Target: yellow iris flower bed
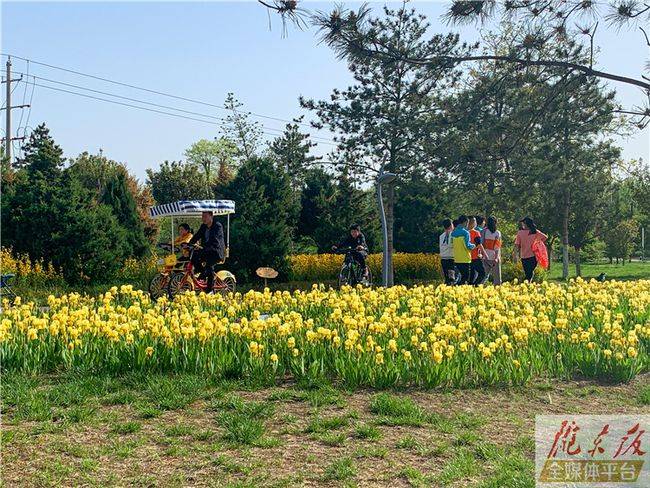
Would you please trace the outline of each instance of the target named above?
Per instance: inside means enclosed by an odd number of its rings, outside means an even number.
[[[297,281],[317,282],[325,280],[336,280],[343,262],[343,256],[339,254],[302,254],[289,256],[290,272],[290,280]],[[440,255],[436,254],[414,253],[393,253],[393,264],[396,281],[419,279],[442,280]],[[378,278],[381,274],[382,254],[370,254],[366,260],[373,275]]]
[[[73,293],[48,299],[49,309],[30,303],[4,301],[0,329],[0,359],[3,371],[45,372],[69,369],[110,372],[143,371],[198,371],[213,375],[273,381],[288,376],[298,379],[328,378],[350,386],[437,385],[459,386],[521,383],[533,377],[600,377],[623,381],[649,369],[648,351],[650,343],[650,281],[604,282],[575,280],[568,284],[508,284],[498,287],[397,286],[389,289],[348,288],[338,291],[316,285],[309,291],[249,292],[228,297],[187,294],[170,301],[164,298],[153,303],[146,293],[125,285],[93,298]]]

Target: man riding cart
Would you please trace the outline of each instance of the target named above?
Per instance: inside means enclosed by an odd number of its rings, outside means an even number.
[[[181,245],[186,258],[183,266],[179,270],[175,254],[161,259],[162,271],[151,280],[150,291],[152,298],[157,298],[165,294],[172,296],[183,291],[203,291],[207,293],[217,292],[226,293],[235,290],[236,280],[233,274],[225,270],[214,273],[214,265],[224,263],[229,254],[229,229],[230,215],[235,213],[235,203],[230,200],[208,200],[192,201],[188,200],[150,207],[151,218],[171,217],[172,243],[178,244],[179,239],[174,239],[174,217],[201,217],[202,224],[192,237],[184,233]],[[226,231],[224,240],[224,227],[215,216],[226,216]],[[199,271],[198,278],[194,273],[195,269]]]

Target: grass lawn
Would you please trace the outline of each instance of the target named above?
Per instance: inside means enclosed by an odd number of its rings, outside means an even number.
[[[606,273],[608,279],[626,280],[641,279],[650,279],[650,261],[640,262],[642,261],[634,261],[625,265],[617,264],[600,263],[596,264],[588,263],[582,265],[582,277],[586,279],[595,278],[602,273]],[[562,263],[553,262],[548,278],[555,280],[560,280],[562,275]],[[575,265],[570,265],[570,277],[575,277]]]
[[[2,472],[3,486],[219,486],[227,487],[368,486],[533,487],[534,415],[544,413],[633,413],[650,411],[650,375],[639,376],[631,384],[607,385],[590,382],[538,382],[524,387],[493,389],[377,392],[362,390],[351,393],[325,385],[304,389],[292,383],[272,388],[252,388],[241,382],[212,382],[208,377],[191,375],[169,376],[150,374],[121,377],[4,375],[3,382]]]

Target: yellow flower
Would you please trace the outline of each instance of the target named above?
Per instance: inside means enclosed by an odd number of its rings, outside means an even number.
[[[154,351],[153,347],[150,346],[146,348],[145,351],[146,356],[148,356],[148,357],[152,356]]]
[[[270,357],[270,358],[272,362],[276,363],[278,362],[278,358],[277,354],[273,353]]]

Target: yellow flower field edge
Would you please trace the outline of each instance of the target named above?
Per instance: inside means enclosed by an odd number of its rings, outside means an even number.
[[[42,260],[32,261],[27,254],[14,253],[11,248],[0,247],[0,268],[3,274],[8,274],[12,273],[32,284],[38,285],[54,281],[58,281],[62,280],[62,274],[50,263],[46,263]]]
[[[650,343],[650,281],[604,282],[576,280],[564,285],[551,283],[506,285],[499,287],[398,286],[388,289],[349,288],[339,291],[317,286],[307,292],[250,292],[228,296],[186,294],[171,302],[163,298],[153,303],[145,293],[123,285],[95,298],[73,293],[48,299],[49,310],[39,309],[32,303],[4,302],[0,330],[0,358],[3,372],[19,371],[36,373],[66,370],[119,373],[133,371],[198,372],[221,377],[274,381],[290,376],[299,380],[331,379],[349,386],[464,386],[523,383],[534,377],[586,377],[625,381],[649,369],[648,350]]]
[[[290,271],[289,276],[290,281],[318,282],[337,279],[344,257],[340,254],[303,254],[289,256]],[[441,264],[439,255],[435,254],[415,253],[395,253],[393,257],[394,273],[396,282],[408,280],[441,280]],[[367,261],[373,275],[377,278],[381,276],[382,254],[369,254]]]

